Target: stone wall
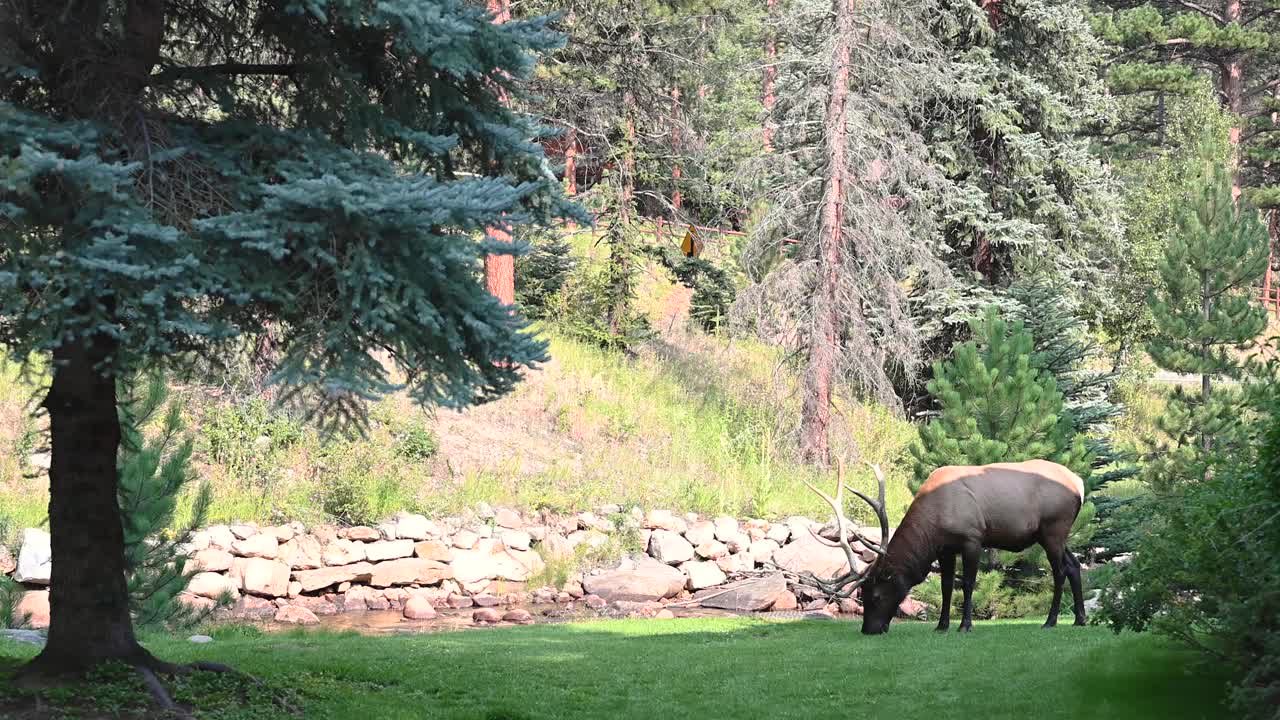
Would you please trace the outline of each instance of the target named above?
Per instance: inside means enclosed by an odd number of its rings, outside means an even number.
[[[430,618],[437,609],[584,602],[589,608],[652,616],[672,601],[742,611],[827,608],[826,600],[800,586],[789,585],[776,568],[828,577],[848,570],[843,550],[821,543],[813,533],[834,538],[834,529],[797,516],[776,523],[760,519],[712,518],[607,506],[576,514],[528,513],[482,506],[465,517],[433,519],[403,512],[374,527],[304,526],[298,522],[262,528],[254,523],[212,526],[194,535],[191,551],[199,570],[181,599],[196,607],[211,608],[224,592],[235,598],[232,607],[217,611],[225,616],[305,624],[318,622],[318,616],[373,610],[399,610],[412,619]],[[29,588],[18,610],[31,613],[33,627],[47,626],[50,559],[47,533],[33,529],[25,531],[17,559],[0,551],[0,570]],[[529,581],[543,572],[547,561],[574,563],[580,548],[600,546],[622,533],[633,540],[638,536],[645,553],[625,558],[615,567],[574,573],[563,588],[531,587]],[[477,619],[527,621],[521,610],[504,615],[495,610],[477,614]],[[858,612],[857,604],[847,601],[830,611]],[[875,558],[870,551],[857,546],[860,564]],[[876,540],[879,529],[861,528],[862,534]]]

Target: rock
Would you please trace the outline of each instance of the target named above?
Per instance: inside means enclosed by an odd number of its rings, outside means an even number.
[[[909,596],[898,606],[898,612],[901,616],[914,618],[920,616],[929,607],[925,604]]]
[[[555,601],[559,604],[568,604],[573,602],[574,598],[567,592],[562,591],[557,594]]]
[[[597,595],[591,594],[585,596],[583,599],[585,605],[589,608],[595,610],[604,609],[607,605],[607,600]]]
[[[487,520],[492,518],[495,516],[495,512],[491,506],[486,502],[480,501],[476,506],[476,516],[483,520]]]
[[[229,530],[235,538],[242,541],[250,538],[258,534],[259,530],[255,524],[249,524],[247,523],[230,526]]]
[[[23,531],[20,549],[13,577],[19,583],[46,585],[50,583],[51,566],[50,534],[35,528],[28,528]]]
[[[841,614],[855,615],[860,616],[863,614],[863,607],[856,601],[849,598],[843,598],[838,601],[838,607]]]
[[[674,531],[666,530],[655,530],[648,544],[648,554],[658,561],[670,565],[674,565],[691,560],[694,556],[694,548],[686,539]]]
[[[329,616],[337,613],[338,609],[328,595],[319,597],[305,596],[299,596],[291,600],[291,604],[301,606],[306,608],[318,616]]]
[[[345,581],[338,584],[336,589],[339,594],[345,593],[352,587],[352,583],[348,581]]]
[[[323,566],[323,549],[318,539],[311,535],[301,534],[286,541],[279,548],[278,557],[292,569],[297,570],[317,569]]]
[[[248,538],[237,541],[233,545],[232,551],[235,555],[246,558],[256,558],[275,559],[278,554],[278,543],[274,535],[262,534],[254,534]]]
[[[488,525],[476,525],[468,528],[471,532],[476,534],[478,538],[483,539],[492,538],[494,535],[493,528]]]
[[[0,545],[0,575],[9,575],[16,569],[17,565],[16,559],[7,547]]]
[[[288,588],[287,594],[289,598],[296,598],[301,594],[302,590],[301,583],[296,581],[290,581]]]
[[[434,522],[419,514],[402,513],[396,516],[396,533],[398,538],[414,540],[425,540],[438,536],[441,532]]]
[[[238,584],[235,580],[217,572],[201,572],[193,575],[186,588],[187,592],[200,597],[216,600],[226,593],[230,594],[233,599],[238,598],[239,594]]]
[[[39,631],[30,629],[0,629],[0,638],[14,642],[42,647],[46,644],[46,636]]]
[[[382,539],[382,535],[377,529],[365,526],[357,526],[346,529],[342,534],[348,540],[360,542],[374,542]]]
[[[701,544],[694,548],[695,554],[699,557],[710,560],[714,560],[729,555],[729,550],[727,546],[717,541],[712,541]]]
[[[50,603],[48,590],[39,590],[24,593],[21,598],[13,608],[13,621],[17,622],[25,620],[26,625],[31,629],[37,630],[47,628],[50,623]]]
[[[715,524],[709,521],[699,521],[690,524],[685,534],[686,539],[692,544],[698,546],[706,544],[715,541]]]
[[[765,610],[775,605],[781,593],[787,592],[787,583],[782,573],[772,573],[761,577],[737,581],[720,588],[713,588],[694,594],[693,599],[703,606],[740,612],[756,612]]]
[[[388,601],[392,609],[402,609],[405,603],[411,596],[410,592],[405,587],[392,587],[383,591],[383,595]]]
[[[774,553],[780,549],[779,544],[772,540],[768,539],[754,541],[747,549],[747,553],[752,559],[754,563],[762,563],[768,561],[773,557]]]
[[[772,524],[766,534],[766,538],[773,541],[780,547],[785,544],[791,535],[791,528],[785,524]]]
[[[414,552],[414,542],[410,540],[392,540],[388,541],[377,541],[365,544],[366,559],[370,562],[376,562],[411,557]]]
[[[213,642],[213,638],[207,635],[193,635],[188,638],[189,642],[196,644],[205,644]]]
[[[679,570],[647,557],[641,557],[631,570],[617,570],[583,578],[583,586],[586,592],[597,595],[611,602],[618,600],[644,601],[672,597],[680,593],[686,583],[686,578]]]
[[[614,530],[612,523],[605,519],[597,517],[594,512],[580,512],[576,515],[578,528],[584,530],[594,530],[606,533],[610,532]]]
[[[524,527],[524,522],[519,513],[506,508],[500,508],[496,510],[494,519],[495,523],[498,527],[510,529],[519,529]]]
[[[507,547],[516,550],[529,550],[532,543],[532,538],[530,534],[520,530],[506,529],[499,532],[498,536],[502,543]]]
[[[726,576],[714,562],[687,562],[680,567],[688,577],[687,587],[692,590],[698,590],[718,585],[726,581]]]
[[[616,612],[627,617],[638,618],[653,618],[664,609],[661,604],[655,601],[645,601],[641,602],[629,601],[618,601],[614,603]]]
[[[215,525],[206,530],[209,546],[227,551],[231,550],[236,538],[227,526],[223,525]]]
[[[414,544],[414,556],[426,560],[430,560],[438,562],[451,562],[453,558],[453,552],[449,546],[442,542],[437,540],[426,540]]]
[[[413,595],[405,602],[402,614],[405,618],[413,620],[423,620],[435,618],[438,614],[430,600],[422,595]]]
[[[234,578],[240,578],[240,589],[248,594],[274,598],[287,596],[291,572],[288,566],[277,561],[263,558],[236,558],[228,575]]]
[[[389,608],[389,604],[383,595],[378,591],[363,585],[352,585],[349,590],[339,596],[340,602],[335,604],[340,606],[342,612],[359,612],[369,610],[384,610]]]
[[[737,519],[727,516],[721,516],[714,519],[715,535],[716,539],[723,542],[727,542],[736,537],[739,533],[739,525]]]
[[[527,525],[524,529],[535,542],[542,542],[551,533],[548,527],[544,525]]]
[[[835,577],[848,571],[848,563],[842,548],[827,546],[806,532],[804,535],[773,553],[773,562],[782,569],[796,573],[810,572],[822,579]]]
[[[582,544],[592,548],[600,547],[608,542],[608,535],[595,529],[573,531],[569,534],[566,539],[567,544],[572,548]]]
[[[209,572],[224,572],[230,569],[234,558],[229,552],[215,548],[209,548],[195,553],[192,558],[195,567],[201,570]]]
[[[538,550],[546,559],[556,560],[570,558],[574,556],[573,545],[568,542],[564,537],[557,533],[549,531],[539,543]]]
[[[482,594],[477,594],[472,597],[473,604],[478,607],[494,607],[500,604],[499,598],[490,594],[484,593]]]
[[[317,616],[307,608],[297,605],[286,605],[278,610],[273,619],[279,623],[302,625],[312,625],[319,624],[319,620]]]
[[[677,523],[677,519],[670,510],[651,510],[645,517],[642,523],[642,527],[650,529],[657,529],[673,531],[678,527]]]
[[[795,594],[788,590],[783,590],[776,595],[770,609],[778,611],[789,611],[796,610],[799,605]]]
[[[273,535],[280,544],[285,543],[293,539],[297,534],[294,528],[289,525],[280,525],[266,528],[262,530],[263,533]]]
[[[739,532],[730,536],[724,541],[730,552],[734,554],[742,553],[746,552],[752,542],[750,537],[746,533]]]
[[[332,541],[322,552],[322,563],[326,566],[343,566],[367,560],[364,543],[343,539]]]
[[[360,562],[348,565],[295,572],[294,577],[302,586],[303,592],[311,592],[345,582],[368,582],[372,577],[374,566],[366,562]]]
[[[811,519],[801,516],[790,516],[785,521],[785,525],[787,525],[790,531],[790,535],[793,542],[806,537],[810,537],[809,529],[814,527],[815,523]]]
[[[449,565],[435,561],[418,558],[403,558],[374,564],[370,578],[366,581],[373,587],[384,588],[396,585],[434,585],[453,576],[453,570]]]
[[[664,608],[658,611],[654,616],[654,619],[662,620],[666,620],[675,619],[674,613],[668,609]]]
[[[495,624],[502,621],[502,613],[496,609],[490,608],[482,608],[475,611],[472,615],[473,623],[478,624]]]
[[[322,546],[326,546],[334,542],[339,539],[339,530],[336,526],[328,524],[320,524],[312,527],[310,534],[314,536],[319,541]]]
[[[740,553],[725,556],[715,560],[716,564],[723,572],[731,574],[753,569],[752,559],[746,553]]]
[[[504,613],[501,619],[504,621],[524,625],[533,623],[534,619],[528,611],[523,609],[514,609]]]
[[[472,607],[473,601],[471,597],[463,596],[455,593],[448,596],[447,601],[446,601],[449,608],[459,609]]]
[[[381,537],[386,540],[396,540],[398,536],[397,533],[397,525],[393,522],[385,522],[377,525],[376,529],[377,529]]]
[[[500,579],[518,581],[523,581],[540,571],[545,566],[539,555],[533,551],[525,551],[509,550],[499,541],[495,539],[478,540],[475,549],[455,551],[454,558],[451,564],[456,578],[461,584],[481,580]]]
[[[1084,602],[1084,608],[1087,613],[1091,614],[1100,611],[1102,606],[1101,601],[1101,591],[1094,591]]]
[[[232,614],[235,618],[265,620],[273,617],[278,609],[272,601],[259,597],[243,595],[232,609]]]
[[[470,550],[474,548],[481,538],[475,533],[469,530],[461,530],[453,536],[453,547],[463,550]]]
[[[194,612],[202,614],[213,610],[216,605],[215,601],[205,597],[195,595],[189,592],[185,591],[178,594],[177,601],[184,606]]]

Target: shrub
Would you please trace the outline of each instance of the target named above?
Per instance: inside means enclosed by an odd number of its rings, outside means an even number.
[[[1239,680],[1230,697],[1238,717],[1271,718],[1280,702],[1280,553],[1280,445],[1280,392],[1272,385],[1257,405],[1262,417],[1251,425],[1251,442],[1242,443],[1233,455],[1218,457],[1207,479],[1156,483],[1150,502],[1153,513],[1132,561],[1123,567],[1103,594],[1104,619],[1117,631],[1153,629],[1195,647],[1216,663],[1226,663],[1237,671]]]
[[[424,424],[420,422],[415,422],[408,425],[398,433],[395,445],[395,453],[400,457],[411,460],[424,460],[435,455],[439,448],[439,441],[435,434]]]
[[[571,245],[557,233],[553,235],[541,235],[532,239],[530,252],[515,259],[515,298],[525,315],[530,318],[537,319],[545,318],[553,310],[556,297],[568,283],[578,263],[572,254]]]

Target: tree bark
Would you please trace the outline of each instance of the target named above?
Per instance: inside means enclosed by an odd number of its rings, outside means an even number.
[[[842,225],[848,173],[846,157],[846,129],[851,57],[854,34],[855,0],[835,0],[836,23],[828,101],[824,122],[826,173],[819,225],[817,251],[817,284],[813,306],[813,323],[808,342],[808,365],[803,379],[800,445],[802,460],[825,467],[830,461],[829,441],[832,391],[837,372],[838,340],[837,295],[843,249]]]
[[[99,367],[110,354],[109,340],[100,339],[54,351],[55,370],[44,405],[50,416],[51,450],[49,518],[52,562],[50,590],[51,623],[45,648],[21,673],[25,676],[55,677],[82,673],[105,661],[115,660],[136,666],[150,666],[156,662],[137,642],[134,635],[127,592],[123,532],[117,496],[117,456],[120,438],[115,381]]]
[[[771,27],[765,39],[765,62],[762,94],[765,113],[765,121],[763,131],[763,144],[766,152],[773,152],[773,113],[776,102],[775,90],[777,49],[776,44],[776,38]],[[766,0],[767,9],[770,23],[774,19],[776,0]]]
[[[671,92],[672,103],[671,124],[671,136],[673,152],[677,156],[672,168],[672,181],[673,185],[672,204],[674,210],[678,212],[682,206],[682,198],[680,187],[682,173],[678,158],[680,142],[680,92],[678,87],[672,87]]]
[[[1244,76],[1243,59],[1241,54],[1235,54],[1228,59],[1220,73],[1220,91],[1223,102],[1229,111],[1234,114],[1237,122],[1244,108]],[[1232,151],[1232,197],[1237,203],[1241,194],[1241,180],[1239,147],[1241,136],[1241,128],[1236,124],[1229,130],[1229,139]],[[1240,23],[1242,15],[1242,0],[1227,0],[1222,18],[1226,24]]]
[[[484,271],[487,290],[505,305],[514,305],[514,257],[508,253],[498,255],[487,255],[484,264]],[[509,0],[488,0],[487,8],[494,17],[494,22],[499,24],[507,22],[510,18]],[[513,242],[511,234],[501,227],[490,227],[485,231],[488,236],[499,241],[509,243]],[[505,102],[505,96],[501,99]]]

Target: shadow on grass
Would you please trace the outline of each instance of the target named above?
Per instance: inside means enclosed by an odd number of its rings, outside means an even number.
[[[1047,632],[1032,624],[981,623],[972,635],[937,635],[926,624],[900,624],[887,637],[863,637],[854,623],[680,620],[603,622],[417,636],[367,637],[350,634],[294,633],[221,641],[200,648],[175,641],[154,642],[151,649],[172,660],[208,659],[228,663],[262,678],[270,685],[294,690],[307,718],[459,718],[521,720],[550,718],[809,718],[832,715],[865,718],[1051,718],[1114,717],[1128,720],[1218,718],[1223,677],[1188,672],[1189,655],[1148,636],[1115,636],[1105,629],[1063,627]],[[262,707],[206,717],[262,718],[281,717],[274,708]]]

